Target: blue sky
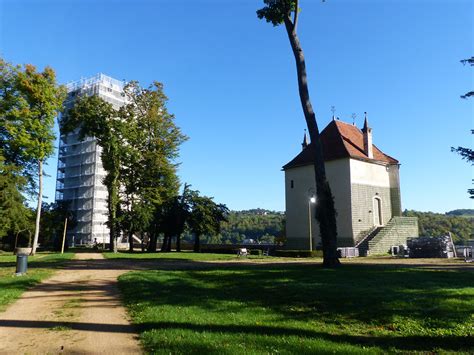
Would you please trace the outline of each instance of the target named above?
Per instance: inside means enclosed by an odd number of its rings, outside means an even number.
[[[54,68],[62,84],[101,72],[117,79],[139,80],[144,86],[156,80],[164,83],[169,100],[169,110],[176,115],[176,122],[191,139],[181,147],[180,180],[234,209],[261,208],[284,210],[284,176],[280,168],[299,152],[305,124],[298,97],[294,62],[284,27],[275,28],[256,17],[255,11],[263,5],[263,1],[237,0],[182,0],[134,1],[64,0],[48,1],[0,0],[0,54],[7,60],[16,64],[31,63],[42,69],[47,64]],[[363,112],[367,110],[377,146],[401,162],[402,208],[441,212],[459,208],[474,208],[466,192],[473,177],[472,167],[450,151],[451,146],[473,146],[470,129],[474,127],[474,100],[463,100],[458,97],[474,87],[474,68],[463,66],[459,61],[474,55],[474,10],[472,1],[464,0],[328,0],[324,3],[314,0],[302,0],[299,33],[307,61],[310,90],[320,129],[324,128],[331,118],[331,106],[336,106],[336,114],[341,120],[352,122],[351,113],[357,113],[356,124],[362,126]],[[57,161],[55,157],[49,160],[46,195],[53,200]]]

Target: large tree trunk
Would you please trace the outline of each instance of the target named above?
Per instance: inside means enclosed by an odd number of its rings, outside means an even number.
[[[110,230],[110,241],[109,250],[115,253],[117,252],[117,246],[118,236],[120,232],[120,229],[117,222],[117,215],[119,202],[118,189],[118,174],[115,172],[111,172],[108,174],[113,174],[113,176],[110,176],[111,181],[107,183],[108,195],[109,224]]]
[[[129,231],[129,251],[132,252],[134,251],[134,244],[133,246],[134,241],[133,236],[133,232],[131,231]]]
[[[43,161],[39,159],[38,163],[39,183],[38,199],[36,215],[35,231],[33,240],[33,244],[31,252],[31,255],[35,255],[38,243],[39,234],[40,226],[41,210],[42,204],[42,200],[43,178],[43,171],[42,169],[43,165]]]
[[[333,267],[340,264],[337,254],[337,236],[336,213],[334,205],[334,201],[328,181],[327,181],[319,131],[316,120],[315,114],[312,107],[309,94],[304,54],[296,33],[295,27],[290,18],[285,18],[285,25],[296,62],[298,82],[299,94],[312,145],[315,159],[314,163],[316,190],[317,201],[315,217],[319,224],[323,250],[323,266],[328,267]]]
[[[113,199],[112,195],[113,193],[113,189],[109,189],[108,205],[109,215],[109,250],[113,252],[115,249],[115,225],[116,211],[112,201]]]
[[[150,252],[156,252],[157,246],[157,234],[155,232],[150,235],[149,243],[147,251]]]
[[[179,233],[176,237],[176,250],[177,252],[181,252],[181,236]]]
[[[200,235],[196,234],[195,235],[194,252],[199,252],[201,251],[200,244]]]
[[[168,245],[170,238],[167,234],[164,234],[163,239],[162,247],[161,248],[161,252],[167,252],[168,250]]]

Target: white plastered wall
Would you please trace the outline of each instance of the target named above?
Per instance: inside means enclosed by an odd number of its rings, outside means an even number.
[[[309,215],[308,208],[309,194],[315,189],[314,166],[308,165],[289,169],[285,171],[286,213],[286,226],[287,248],[292,249],[309,249]],[[337,212],[338,242],[339,245],[352,244],[352,232],[351,203],[350,198],[351,194],[350,173],[350,166],[349,159],[341,159],[325,163],[327,177],[335,200],[335,207]],[[313,248],[320,245],[319,227],[314,217],[314,204],[311,210],[311,218],[313,242]]]

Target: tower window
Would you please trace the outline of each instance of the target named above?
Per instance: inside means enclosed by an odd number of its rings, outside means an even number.
[[[290,187],[293,188],[294,188],[294,180],[291,180],[290,183]]]

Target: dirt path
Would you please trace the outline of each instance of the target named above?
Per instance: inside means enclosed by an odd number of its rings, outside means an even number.
[[[5,312],[0,314],[0,354],[57,354],[61,353],[74,354],[136,354],[141,352],[136,333],[127,319],[126,313],[120,302],[117,284],[117,276],[129,270],[125,267],[117,269],[99,254],[76,254],[76,259],[67,264],[67,269],[61,270],[49,279],[23,294],[21,298],[7,308]]]

